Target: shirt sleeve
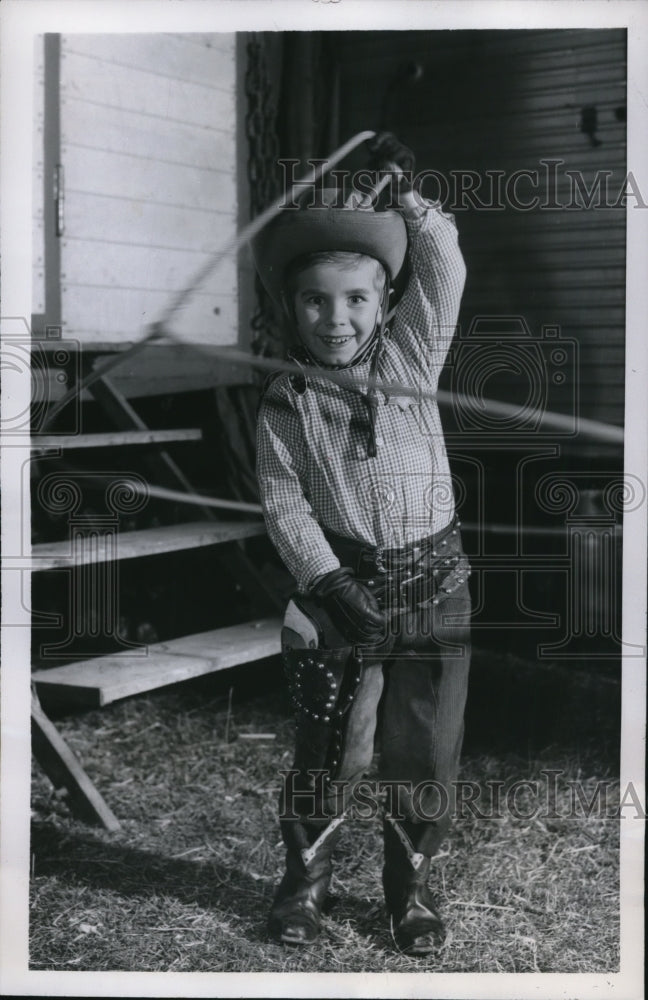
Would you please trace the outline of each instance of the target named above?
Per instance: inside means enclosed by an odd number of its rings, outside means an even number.
[[[262,402],[257,423],[257,474],[263,511],[268,533],[282,560],[295,579],[300,592],[307,593],[317,578],[341,566],[328,543],[305,494],[303,484],[306,480],[305,455],[305,443],[298,416],[286,392],[282,392],[275,384],[267,392]]]
[[[458,242],[458,236],[453,216],[443,211],[438,203],[427,203],[427,207],[418,217],[404,216],[408,230],[410,275],[406,291],[397,306],[392,325],[392,338],[406,356],[435,386],[455,332],[466,274],[466,268]]]

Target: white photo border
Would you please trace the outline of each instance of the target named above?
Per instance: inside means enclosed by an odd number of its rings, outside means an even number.
[[[34,36],[43,32],[93,33],[366,29],[393,30],[621,27],[628,28],[628,165],[641,191],[648,191],[648,59],[648,5],[632,2],[504,0],[398,0],[175,0],[29,0],[5,0],[0,4],[2,125],[2,333],[31,315],[31,134]],[[122,973],[32,971],[28,969],[29,805],[30,750],[29,693],[29,625],[15,586],[19,574],[4,566],[2,576],[3,630],[0,886],[0,994],[5,995],[188,997],[271,996],[506,998],[615,998],[630,1000],[643,996],[643,821],[628,817],[622,822],[621,871],[622,926],[620,973],[599,975],[515,974],[334,974]],[[626,420],[625,469],[648,483],[648,281],[648,210],[627,212]],[[623,558],[623,641],[645,646],[647,506],[625,515]],[[632,657],[623,663],[621,788],[631,781],[644,803],[645,663]],[[28,500],[20,494],[21,469],[29,457],[28,440],[25,447],[2,447],[2,554],[9,561],[29,513]],[[29,405],[30,381],[8,381],[3,370],[3,397]]]

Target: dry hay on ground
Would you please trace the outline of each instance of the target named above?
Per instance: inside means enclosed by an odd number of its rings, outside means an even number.
[[[292,727],[284,697],[271,694],[229,705],[226,697],[214,697],[206,680],[117,703],[105,709],[59,720],[57,724],[122,822],[122,829],[113,835],[71,819],[64,801],[34,767],[30,960],[32,969],[79,970],[289,972],[610,972],[618,969],[618,820],[597,815],[568,817],[568,779],[579,780],[588,800],[595,796],[598,781],[606,780],[611,797],[619,793],[602,760],[575,755],[573,748],[555,746],[535,758],[467,751],[460,776],[475,782],[537,780],[539,795],[528,789],[518,797],[519,814],[483,820],[466,809],[433,867],[431,884],[439,895],[449,932],[445,945],[435,956],[415,959],[399,955],[393,948],[380,890],[382,847],[378,820],[344,825],[332,887],[332,899],[321,938],[314,946],[299,951],[269,942],[265,930],[266,913],[284,862],[276,816],[279,767],[289,767]],[[555,811],[531,816],[542,798],[543,768],[561,768]],[[275,739],[245,739],[249,733],[272,733]]]

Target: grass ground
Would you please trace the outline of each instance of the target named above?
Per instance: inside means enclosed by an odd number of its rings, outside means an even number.
[[[579,723],[545,727],[551,742],[508,740],[476,723],[485,706],[478,683],[470,712],[461,778],[478,782],[536,780],[537,788],[520,789],[518,816],[506,809],[500,818],[481,819],[465,809],[432,869],[431,884],[438,894],[448,929],[447,942],[435,956],[409,959],[394,950],[380,892],[381,838],[377,820],[344,825],[322,938],[313,946],[299,951],[269,942],[265,930],[266,914],[284,861],[275,813],[279,768],[290,766],[292,722],[284,694],[271,687],[249,698],[250,675],[242,671],[231,680],[209,678],[120,702],[99,711],[59,717],[56,724],[122,822],[122,830],[111,834],[73,820],[62,797],[34,767],[33,800],[30,961],[32,969],[69,970],[284,972],[608,972],[618,969],[618,820],[577,809],[570,817],[574,781],[589,800],[603,780],[612,799],[618,791],[610,746],[614,745],[615,717],[604,713],[616,696],[610,686],[586,693],[568,681]],[[555,809],[544,809],[545,769],[558,768]],[[556,718],[570,709],[552,686]],[[233,703],[225,685],[236,684]]]

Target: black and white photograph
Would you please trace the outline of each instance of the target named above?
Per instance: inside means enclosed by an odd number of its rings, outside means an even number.
[[[645,330],[648,217],[646,7],[635,3],[287,2],[6,2],[2,3],[2,415],[2,701],[0,991],[5,995],[115,996],[594,997],[643,997],[648,380]]]

